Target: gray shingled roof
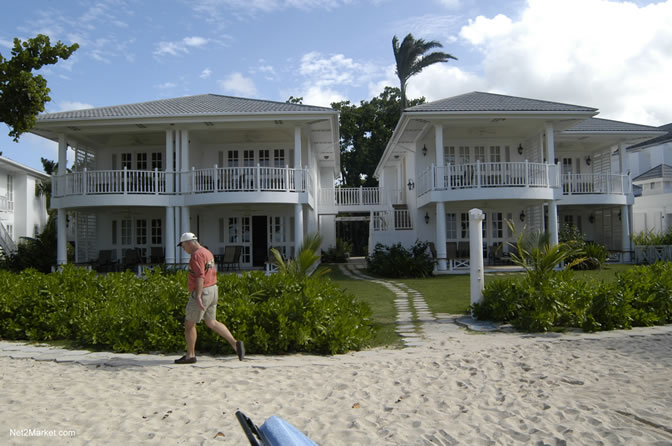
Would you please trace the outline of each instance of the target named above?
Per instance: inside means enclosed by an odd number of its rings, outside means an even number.
[[[428,103],[419,105],[406,109],[405,112],[413,113],[418,112],[496,112],[500,111],[505,112],[576,112],[593,113],[598,110],[594,108],[573,105],[504,95],[480,92],[472,92]]]
[[[102,107],[89,109],[42,114],[38,116],[38,121],[67,120],[86,120],[124,118],[189,116],[244,114],[302,113],[311,112],[336,112],[330,108],[253,99],[240,98],[213,94],[200,95],[152,101],[132,104]]]
[[[659,130],[668,132],[667,134],[659,136],[635,145],[627,147],[628,149],[632,149],[654,145],[661,144],[672,141],[672,123],[671,123],[658,127]]]
[[[664,164],[660,164],[635,178],[631,181],[642,181],[654,179],[672,179],[672,166]]]
[[[638,133],[645,132],[660,132],[659,128],[651,126],[630,123],[612,120],[597,118],[589,118],[564,131],[568,133],[576,132],[580,133],[589,132],[634,132]]]

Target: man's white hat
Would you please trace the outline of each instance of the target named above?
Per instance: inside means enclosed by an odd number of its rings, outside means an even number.
[[[181,246],[183,242],[192,241],[198,240],[195,234],[190,232],[186,232],[184,233],[183,233],[177,246]]]

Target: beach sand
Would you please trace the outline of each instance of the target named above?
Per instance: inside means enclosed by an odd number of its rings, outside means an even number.
[[[514,333],[472,334],[449,319],[423,324],[424,338],[419,347],[399,349],[377,349],[330,357],[295,355],[269,357],[250,355],[243,363],[230,356],[216,358],[201,356],[196,366],[174,366],[175,357],[118,355],[114,360],[96,353],[79,362],[54,362],[46,354],[39,361],[20,353],[0,355],[0,444],[227,444],[244,445],[248,443],[233,413],[239,408],[260,425],[271,415],[282,416],[320,445],[453,445],[511,444],[672,445],[672,326],[593,334],[576,333],[537,335]],[[11,436],[34,428],[43,431],[75,431],[72,437]]]

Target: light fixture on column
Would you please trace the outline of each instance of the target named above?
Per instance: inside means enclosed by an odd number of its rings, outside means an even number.
[[[524,150],[523,145],[522,147],[522,142],[520,145],[519,143],[518,150],[517,148],[519,154],[522,155]]]
[[[620,222],[622,218],[622,214],[620,210],[619,210],[618,215],[618,219]]]
[[[521,212],[519,216],[520,221],[523,222],[525,221],[526,216],[524,210],[522,211]]]
[[[592,161],[591,160],[590,156],[588,156],[585,161],[587,166],[590,166]]]
[[[409,190],[409,191],[414,189],[415,185],[415,184],[412,179],[409,179],[408,184],[407,182],[407,186]]]
[[[427,149],[425,144],[423,144],[423,146],[422,150],[423,156],[426,156],[427,154],[428,149]]]
[[[588,219],[591,224],[594,223],[595,219],[594,215],[591,214]]]
[[[424,217],[424,219],[427,225],[428,223],[429,225],[430,217],[428,213],[427,211]]]

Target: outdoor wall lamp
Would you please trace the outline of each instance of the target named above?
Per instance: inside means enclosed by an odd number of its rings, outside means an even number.
[[[412,181],[414,180],[409,180],[407,184],[409,191],[414,189],[415,185],[416,184]]]
[[[591,214],[588,219],[591,224],[594,223],[595,219],[594,215]]]
[[[428,213],[427,211],[424,217],[424,219],[427,225],[428,223],[429,225],[430,217]]]
[[[518,149],[517,148],[519,155],[522,155],[524,150],[522,144],[519,144]]]
[[[621,221],[622,217],[621,211],[619,211],[618,214],[618,220]]]
[[[426,156],[427,154],[428,149],[427,149],[425,144],[423,144],[423,146],[422,150],[423,156]]]
[[[525,221],[525,217],[526,217],[524,210],[522,211],[521,212],[519,216],[520,221],[523,222]]]
[[[587,166],[590,166],[592,161],[591,160],[590,156],[588,156],[585,161]]]

